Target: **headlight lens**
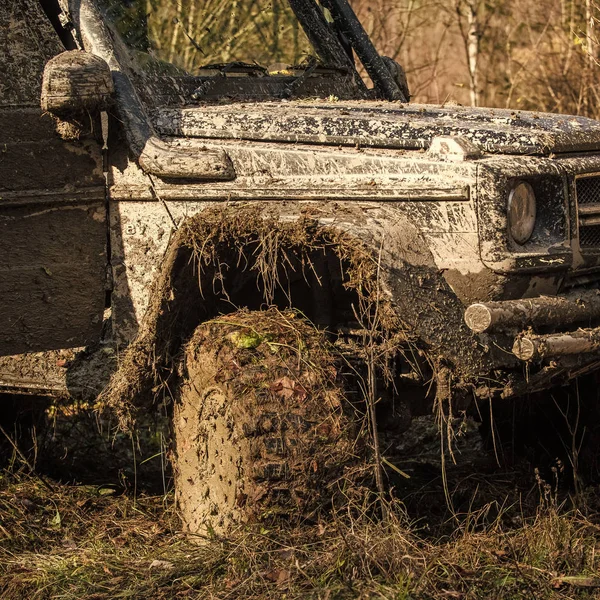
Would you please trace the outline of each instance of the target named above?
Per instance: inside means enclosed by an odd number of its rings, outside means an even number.
[[[536,200],[534,191],[531,185],[525,182],[520,182],[510,191],[508,202],[508,224],[509,232],[513,240],[520,245],[524,244],[530,239],[534,229],[536,220]]]

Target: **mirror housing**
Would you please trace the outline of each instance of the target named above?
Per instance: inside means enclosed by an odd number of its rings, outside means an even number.
[[[101,58],[84,51],[75,50],[64,52],[49,60],[44,69],[42,84],[41,101],[42,110],[62,119],[69,120],[86,113],[90,114],[107,109],[111,102],[114,91],[114,87],[110,69],[107,63]]]

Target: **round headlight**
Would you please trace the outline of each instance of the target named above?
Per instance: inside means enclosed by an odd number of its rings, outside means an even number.
[[[513,240],[520,245],[524,244],[530,239],[534,229],[536,220],[536,200],[534,191],[531,185],[525,182],[520,182],[510,191],[508,201],[508,224],[509,232]]]

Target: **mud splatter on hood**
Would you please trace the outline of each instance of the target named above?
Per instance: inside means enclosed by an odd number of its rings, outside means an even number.
[[[157,129],[162,135],[176,136],[315,143],[337,145],[357,145],[414,150],[428,148],[433,138],[442,135],[462,136],[471,140],[485,152],[494,153],[540,155],[600,150],[600,122],[576,116],[495,109],[478,109],[456,106],[440,107],[432,105],[404,105],[397,103],[367,102],[327,102],[317,101],[290,101],[259,103],[212,104],[183,108],[164,108],[156,110],[153,115]]]

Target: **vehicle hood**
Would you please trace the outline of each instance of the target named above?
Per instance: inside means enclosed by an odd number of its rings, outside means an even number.
[[[252,103],[212,104],[181,108],[164,108],[156,110],[152,117],[159,133],[166,136],[312,143],[338,145],[356,145],[409,150],[427,149],[435,136],[462,136],[469,139],[486,153],[542,155],[600,150],[600,122],[582,117],[544,113],[463,107],[389,103],[364,101],[342,102],[331,101],[289,101]]]

